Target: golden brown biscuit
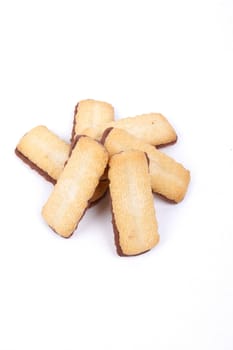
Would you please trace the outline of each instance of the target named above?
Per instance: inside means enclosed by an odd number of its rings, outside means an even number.
[[[70,145],[61,139],[47,128],[48,127],[42,126],[37,126],[24,135],[19,142],[15,150],[17,155],[28,164],[40,173],[44,175],[46,179],[54,184],[59,177],[66,161],[68,158],[70,147]]]
[[[141,254],[149,250],[157,244],[159,240],[158,227],[155,212],[148,167],[148,160],[146,154],[140,151],[125,151],[111,157],[109,165],[110,194],[112,203],[113,227],[114,225],[115,241],[118,254],[128,256]]]
[[[110,156],[120,152],[133,149],[143,151],[148,155],[150,162],[149,166],[151,178],[152,191],[160,194],[168,199],[172,201],[179,202],[183,199],[187,190],[190,180],[190,172],[184,168],[182,164],[178,163],[173,159],[167,155],[159,151],[153,146],[144,142],[123,130],[115,128],[111,129],[108,129],[103,136],[103,142]],[[134,175],[132,171],[132,178]]]
[[[80,136],[74,144],[72,152],[48,200],[42,210],[42,214],[45,220],[54,231],[60,235],[67,238],[72,235],[89,204],[89,200],[92,198],[96,188],[108,162],[108,153],[102,144],[86,136]]]
[[[170,144],[176,142],[177,138],[176,132],[166,118],[162,114],[154,113],[150,113],[127,118],[120,119],[116,121],[109,122],[101,125],[96,125],[95,128],[90,128],[85,130],[84,133],[97,139],[100,139],[105,129],[112,127],[122,129],[135,136],[139,138],[145,142],[153,145],[160,146]]]
[[[15,150],[16,155],[45,178],[47,180],[55,184],[63,170],[64,165],[68,158],[70,150],[70,145],[61,139],[46,127],[44,126],[37,126],[24,135],[19,142]],[[90,202],[91,205],[97,202],[106,192],[108,188],[108,182],[105,175],[105,181],[101,181],[97,187],[93,197]]]
[[[114,109],[112,105],[108,103],[102,101],[98,101],[91,99],[86,99],[88,100],[83,100],[78,103],[75,108],[73,126],[71,141],[73,140],[76,135],[84,134],[91,137],[95,138],[95,128],[99,127],[103,124],[114,120]]]

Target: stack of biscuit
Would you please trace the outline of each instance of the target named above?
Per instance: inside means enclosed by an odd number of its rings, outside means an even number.
[[[75,108],[73,125],[70,145],[44,126],[37,126],[24,135],[19,142],[15,150],[16,155],[34,169],[47,180],[53,183],[54,187],[42,210],[42,215],[47,224],[59,235],[66,238],[70,237],[77,227],[87,208],[100,200],[109,188],[111,203],[113,228],[117,253],[121,256],[131,256],[145,253],[155,246],[159,241],[158,225],[152,192],[159,194],[170,201],[178,203],[185,197],[190,180],[190,173],[184,166],[160,151],[158,147],[176,142],[177,138],[175,130],[163,115],[154,113],[114,120],[114,108],[108,103],[89,99],[80,101]]]

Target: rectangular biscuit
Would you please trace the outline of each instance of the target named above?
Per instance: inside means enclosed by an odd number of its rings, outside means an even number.
[[[176,202],[180,202],[184,197],[190,181],[190,172],[179,163],[167,155],[161,152],[151,145],[146,143],[121,129],[114,128],[112,129],[108,129],[103,136],[103,142],[110,156],[120,152],[133,149],[143,151],[148,155],[150,162],[149,166],[151,178],[152,191],[158,193],[170,200]]]
[[[101,127],[101,125],[114,120],[114,109],[112,105],[108,103],[91,99],[86,99],[88,100],[83,100],[78,103],[75,108],[74,114],[73,127],[72,131],[71,140],[72,141],[76,135],[84,134],[91,137],[95,138],[95,128]]]
[[[70,150],[70,145],[60,138],[46,127],[44,126],[37,126],[32,129],[23,136],[19,142],[15,150],[16,155],[32,168],[35,170],[47,180],[52,183],[55,184],[63,170],[64,165],[68,158]],[[107,172],[99,183],[93,196],[90,202],[91,205],[97,202],[106,192],[108,188]]]
[[[102,135],[105,129],[112,127],[122,129],[126,131],[134,136],[139,138],[145,142],[156,146],[160,146],[170,144],[176,142],[177,138],[176,133],[174,129],[168,121],[162,114],[154,113],[148,113],[150,114],[137,115],[139,116],[125,118],[114,121],[109,122],[104,124],[95,126],[95,128],[91,130],[92,129],[85,130],[85,133],[87,133],[91,136],[97,139],[101,138]]]
[[[61,139],[46,127],[41,125],[32,129],[23,136],[16,147],[15,151],[16,155],[20,157],[24,161],[41,174],[48,180],[53,183],[55,183],[59,177],[66,161],[68,157],[70,149],[70,145]]]
[[[155,213],[154,204],[150,181],[150,177],[148,167],[148,160],[146,154],[140,151],[131,150],[119,153],[112,156],[109,163],[110,197],[111,195],[113,222],[116,247],[119,255],[136,255],[141,254],[149,250],[157,244],[159,240],[158,227]]]
[[[92,197],[108,162],[108,154],[103,145],[87,136],[80,136],[77,140],[73,147],[72,152],[51,194],[42,210],[42,216],[50,227],[57,233],[62,236],[67,238],[72,235],[89,204],[89,201]]]

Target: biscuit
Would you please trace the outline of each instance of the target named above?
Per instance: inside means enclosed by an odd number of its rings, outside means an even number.
[[[150,113],[127,118],[120,119],[116,121],[109,122],[101,125],[97,125],[93,128],[86,129],[84,133],[97,139],[101,138],[102,135],[105,129],[112,127],[122,129],[135,136],[141,139],[145,142],[157,146],[161,146],[169,144],[175,143],[177,139],[176,133],[174,129],[168,121],[162,114]]]
[[[101,178],[90,201],[89,205],[90,207],[94,205],[98,202],[99,202],[102,197],[107,193],[109,186],[109,180],[102,177]]]
[[[46,127],[44,126],[37,126],[24,135],[19,142],[15,150],[16,155],[45,178],[47,180],[54,184],[56,183],[59,177],[63,170],[64,165],[68,158],[70,150],[70,145],[61,139]],[[106,192],[108,188],[108,182],[105,175],[105,181],[101,181],[97,187],[93,197],[91,201],[91,205],[97,202]]]
[[[155,213],[153,197],[151,188],[147,157],[145,153],[140,151],[131,150],[119,153],[112,156],[109,163],[110,196],[111,196],[113,223],[115,238],[115,242],[118,254],[128,256],[141,254],[153,248],[159,241],[158,227]]]
[[[72,141],[76,135],[84,134],[91,137],[96,138],[96,132],[94,128],[101,127],[101,125],[114,120],[114,109],[112,105],[108,103],[102,101],[98,101],[91,99],[86,99],[88,100],[83,100],[78,103],[75,108],[74,114],[73,127],[72,131],[71,140]]]
[[[85,212],[93,195],[101,177],[106,167],[108,160],[108,154],[103,145],[87,136],[80,136],[75,139],[72,148],[71,154],[51,194],[42,210],[42,216],[47,223],[55,232],[64,237],[67,238],[71,236]]]
[[[115,128],[106,130],[103,136],[102,141],[110,155],[111,156],[122,151],[125,151],[133,149],[145,152],[149,158],[150,162],[149,167],[151,178],[151,184],[153,192],[155,192],[165,197],[170,200],[178,203],[183,199],[187,190],[190,180],[190,174],[189,170],[185,169],[182,164],[179,163],[167,155],[161,152],[151,145],[146,143],[132,135],[131,135],[124,130]],[[134,173],[132,171],[132,178],[134,177]]]
[[[41,174],[48,180],[54,184],[55,184],[60,175],[65,163],[68,158],[70,147],[70,145],[61,139],[47,128],[48,127],[42,126],[37,126],[24,135],[19,142],[17,146],[15,151],[18,156],[24,161]]]

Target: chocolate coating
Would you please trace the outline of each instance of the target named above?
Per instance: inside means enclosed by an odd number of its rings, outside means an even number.
[[[136,256],[144,254],[149,251],[150,251],[150,249],[145,251],[138,254],[134,254],[130,255],[124,254],[120,245],[120,241],[119,230],[118,230],[114,214],[113,210],[111,194],[110,192],[110,202],[112,217],[112,222],[114,235],[114,239],[116,248],[117,254],[122,257],[129,257]]]
[[[78,111],[78,109],[79,103],[77,103],[74,110],[73,123],[73,125],[72,129],[70,142],[72,143],[73,140],[75,136],[76,120],[76,118],[75,117]]]
[[[56,180],[53,178],[46,172],[40,168],[28,158],[25,156],[16,148],[15,150],[15,154],[28,165],[34,170],[42,176],[48,181],[55,185],[56,184]]]
[[[112,127],[108,127],[110,128],[105,129],[102,135],[100,142],[104,145],[106,139],[109,134],[114,128]]]

